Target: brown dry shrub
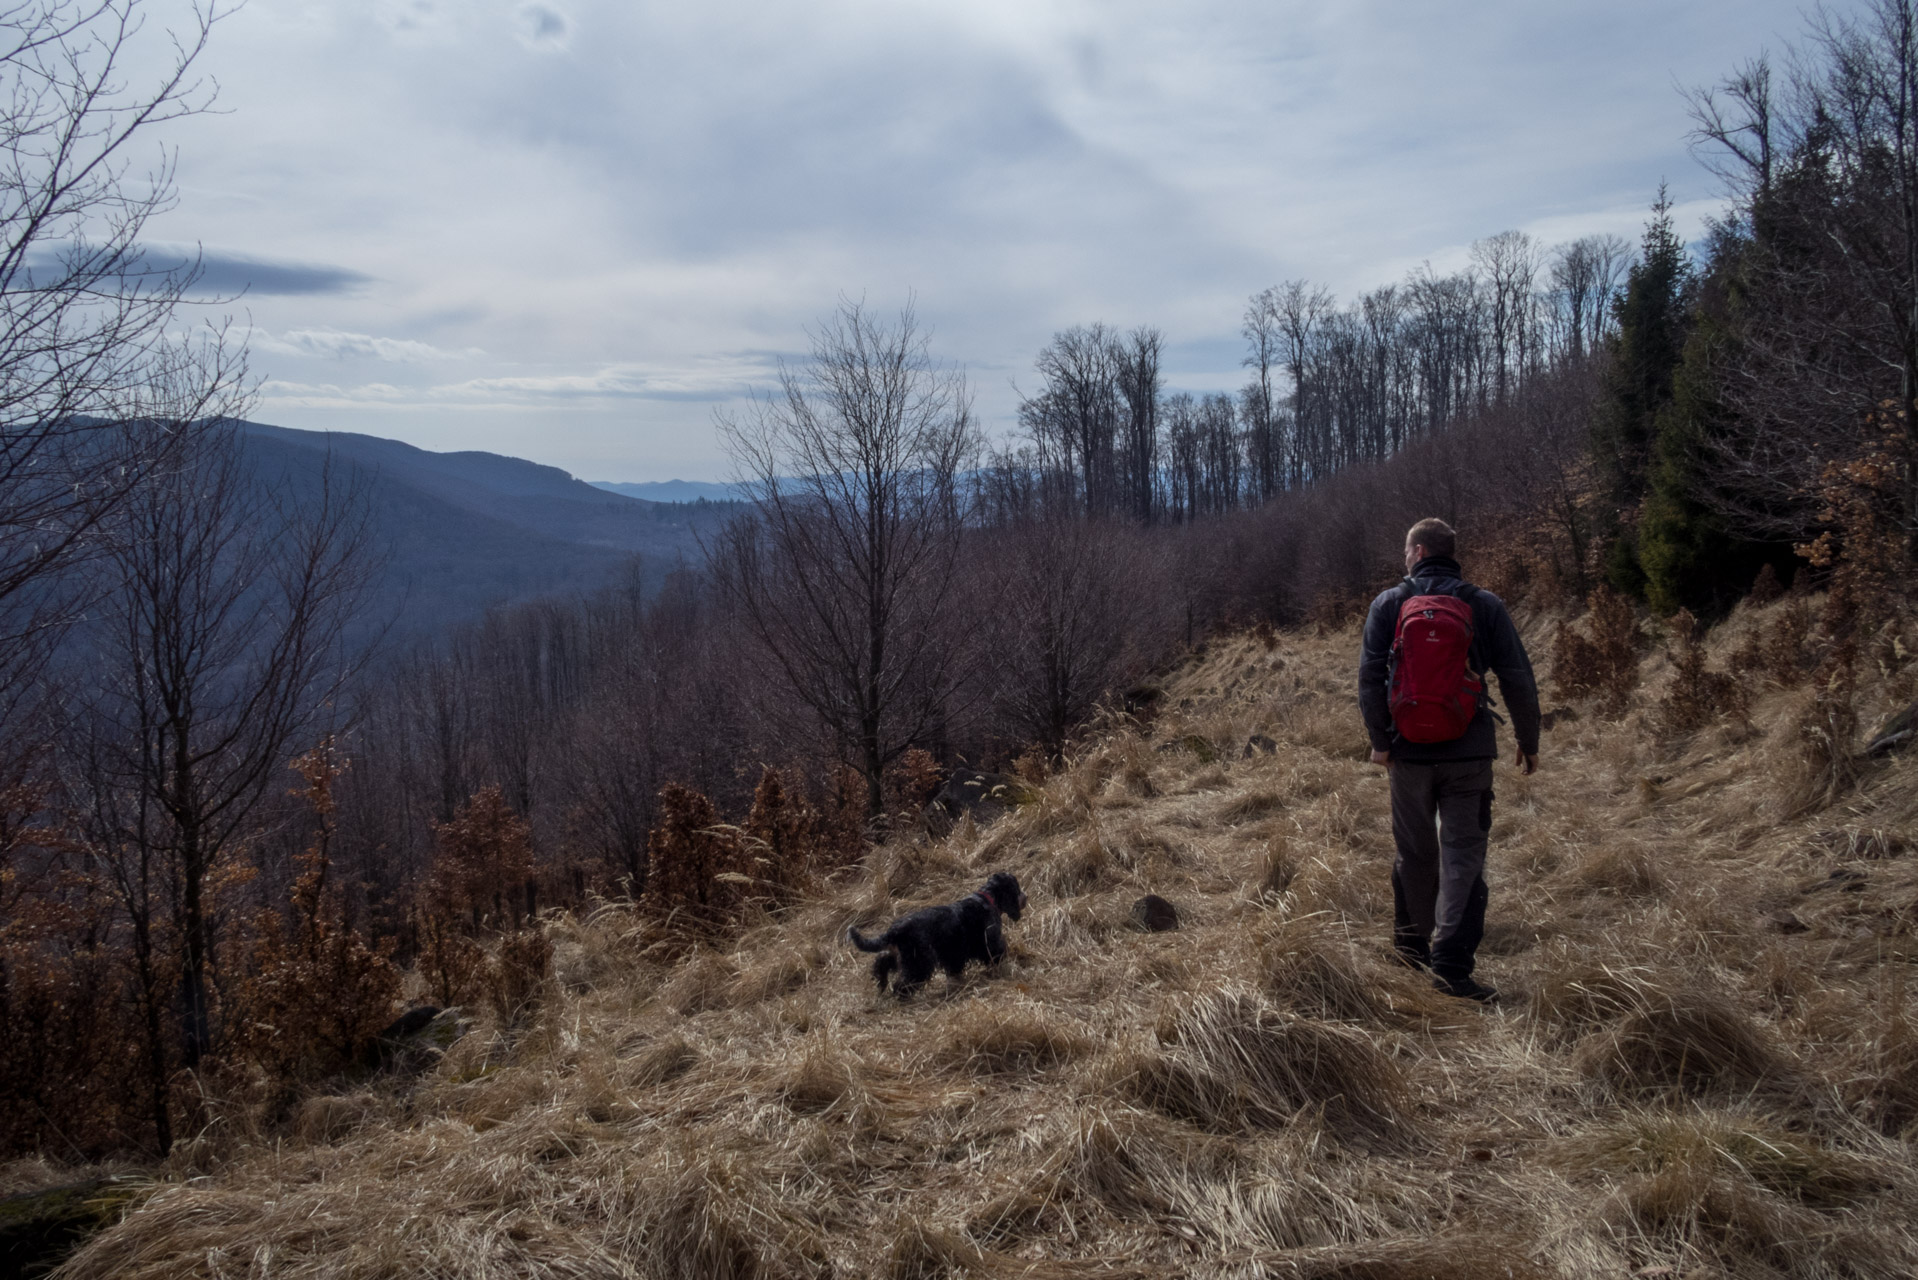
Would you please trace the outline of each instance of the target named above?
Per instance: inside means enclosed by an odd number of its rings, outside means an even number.
[[[787,899],[810,884],[818,868],[833,864],[838,856],[826,820],[801,792],[790,786],[780,771],[768,765],[762,772],[744,830],[747,843],[748,874],[759,882],[757,888],[777,899]]]
[[[1757,667],[1774,683],[1786,687],[1796,685],[1805,674],[1809,641],[1812,634],[1812,618],[1808,602],[1801,596],[1795,596],[1781,607],[1764,631],[1758,646],[1759,656]],[[1808,581],[1809,573],[1800,573],[1800,581]]]
[[[1244,1172],[1241,1158],[1231,1142],[1179,1126],[1154,1115],[1123,1111],[1108,1113],[1095,1111],[1081,1118],[1075,1134],[1042,1180],[1048,1198],[1071,1198],[1096,1204],[1125,1219],[1176,1213],[1187,1199],[1194,1180],[1223,1178]]]
[[[530,826],[511,809],[497,786],[489,786],[474,794],[451,820],[434,828],[435,855],[423,897],[428,910],[448,921],[470,919],[471,932],[519,927],[533,903],[533,863]]]
[[[1044,787],[1051,775],[1051,761],[1048,753],[1039,743],[1027,746],[1013,762],[1012,772],[1029,786],[1036,789]]]
[[[1638,651],[1640,635],[1630,600],[1602,586],[1593,591],[1588,600],[1587,635],[1576,631],[1569,622],[1558,625],[1553,644],[1553,679],[1559,695],[1566,700],[1594,699],[1606,714],[1621,713],[1638,683]]]
[[[1681,609],[1669,622],[1673,648],[1674,677],[1659,707],[1659,716],[1667,729],[1676,733],[1691,733],[1725,716],[1742,717],[1746,709],[1742,686],[1731,675],[1707,670],[1703,628],[1689,610]]]
[[[253,943],[243,977],[232,986],[228,1030],[231,1050],[258,1066],[271,1082],[284,1083],[330,1074],[351,1064],[362,1049],[391,1019],[401,992],[401,976],[391,960],[395,939],[370,943],[349,921],[345,896],[332,873],[331,849],[337,807],[333,787],[347,766],[330,739],[290,763],[304,783],[292,793],[303,798],[318,821],[312,843],[294,860],[298,873],[291,889],[287,916],[271,907],[254,916]]]
[[[1095,830],[1088,830],[1075,837],[1061,849],[1050,853],[1034,870],[1031,880],[1042,892],[1063,897],[1073,896],[1112,886],[1128,867],[1123,851],[1117,850]]]
[[[736,988],[737,971],[732,964],[709,949],[693,950],[661,986],[659,998],[666,1007],[682,1015],[688,1015],[729,1007]]]
[[[1615,1024],[1630,1011],[1651,1000],[1664,997],[1660,982],[1648,968],[1628,966],[1574,966],[1561,964],[1549,969],[1539,984],[1531,1008],[1531,1016],[1545,1033],[1548,1041],[1560,1046],[1570,1044],[1588,1033]]]
[[[681,784],[669,783],[660,792],[657,823],[648,836],[649,872],[639,905],[643,914],[668,923],[683,936],[711,937],[732,923],[755,882],[746,869],[749,859],[740,829],[721,824],[717,810],[706,796]]]
[[[1774,602],[1783,596],[1784,588],[1773,565],[1767,561],[1759,570],[1746,596],[1746,603],[1753,607],[1762,607]]]
[[[477,999],[484,986],[487,958],[483,947],[465,933],[460,924],[428,911],[416,910],[412,917],[418,946],[414,969],[424,979],[433,998],[443,1006],[465,1005]]]
[[[531,928],[502,935],[486,969],[486,993],[491,1007],[502,1027],[518,1028],[536,1012],[543,999],[551,973],[554,946],[541,929]]]
[[[917,815],[944,783],[945,772],[930,753],[917,746],[904,752],[887,772],[887,787],[898,810],[909,815]]]

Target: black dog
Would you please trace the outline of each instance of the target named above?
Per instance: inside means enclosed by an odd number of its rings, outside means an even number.
[[[1007,953],[1001,925],[1002,916],[1018,921],[1027,901],[1014,874],[999,871],[990,877],[985,886],[955,903],[921,909],[896,919],[875,939],[867,939],[854,927],[848,929],[848,939],[862,951],[880,953],[871,970],[882,993],[897,969],[896,991],[906,997],[929,979],[936,964],[953,979],[959,978],[967,962],[975,960],[988,965],[997,963]]]

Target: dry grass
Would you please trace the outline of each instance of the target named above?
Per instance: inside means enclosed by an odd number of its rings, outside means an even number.
[[[1672,729],[1673,683],[1690,677],[1657,648],[1611,684],[1615,703],[1553,722],[1535,778],[1499,769],[1484,977],[1507,993],[1501,1008],[1463,1006],[1392,963],[1386,778],[1368,765],[1353,711],[1353,631],[1225,638],[1171,678],[1148,740],[1127,726],[1083,744],[1010,815],[935,843],[903,834],[825,888],[717,949],[685,949],[616,903],[547,921],[553,978],[490,1013],[423,1078],[358,1084],[309,1101],[277,1132],[236,1121],[182,1149],[152,1196],[70,1262],[68,1277],[494,1277],[1161,1276],[1461,1280],[1465,1277],[1894,1277],[1918,1272],[1918,1014],[1907,978],[1918,935],[1918,760],[1845,761],[1835,803],[1780,818],[1830,778],[1833,760],[1807,754],[1807,724],[1877,724],[1914,675],[1887,644],[1859,663],[1848,713],[1806,685],[1820,659],[1804,601],[1738,610],[1688,661],[1749,683],[1741,714]],[[956,896],[999,868],[1017,871],[1033,897],[1006,964],[901,1000],[878,997],[843,929]],[[1157,935],[1127,928],[1131,903],[1149,892],[1176,904],[1181,928]],[[1533,654],[1545,659],[1556,618],[1528,627]]]

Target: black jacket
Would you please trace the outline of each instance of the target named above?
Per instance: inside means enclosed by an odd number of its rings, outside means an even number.
[[[1393,759],[1414,763],[1498,758],[1499,754],[1490,691],[1464,735],[1455,740],[1425,744],[1403,741],[1394,729],[1388,703],[1388,668],[1400,607],[1410,594],[1403,583],[1381,592],[1373,601],[1364,627],[1359,670],[1359,706],[1374,751],[1389,751]],[[1529,658],[1506,608],[1494,594],[1480,589],[1470,599],[1475,629],[1467,664],[1483,679],[1488,669],[1495,674],[1521,750],[1528,755],[1538,752],[1540,721],[1538,694]],[[1463,583],[1461,566],[1449,557],[1427,555],[1415,565],[1410,575],[1422,594],[1456,594]]]

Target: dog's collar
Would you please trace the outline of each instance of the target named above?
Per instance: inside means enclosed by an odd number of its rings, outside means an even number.
[[[988,906],[995,910],[998,910],[996,901],[987,889],[982,888],[974,891],[974,895],[980,898],[986,902]]]

